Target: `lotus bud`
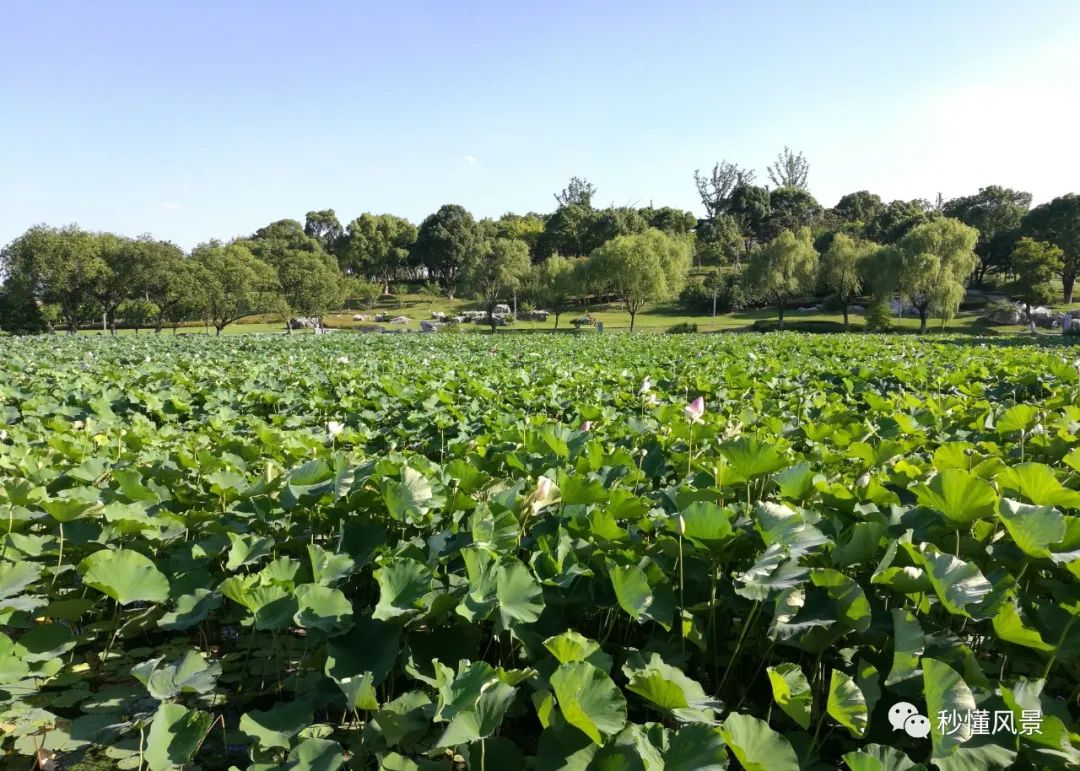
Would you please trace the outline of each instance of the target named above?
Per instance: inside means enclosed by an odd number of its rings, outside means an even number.
[[[1031,430],[1031,435],[1036,436],[1045,434],[1045,429],[1041,423],[1036,423]]]
[[[705,405],[703,397],[699,396],[684,408],[684,411],[688,419],[692,422],[700,422],[705,410]]]
[[[864,472],[856,481],[856,485],[860,488],[864,488],[868,485],[870,480],[870,476],[869,472]]]
[[[678,531],[680,536],[685,536],[686,529],[686,525],[685,520],[681,512],[678,516]]]
[[[590,420],[586,420],[581,423],[580,428],[581,432],[586,432],[590,431],[592,425]]]
[[[554,481],[545,476],[539,476],[536,487],[526,498],[525,505],[529,512],[534,515],[541,509],[559,500],[561,494]]]

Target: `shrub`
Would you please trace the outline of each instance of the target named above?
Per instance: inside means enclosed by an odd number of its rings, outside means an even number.
[[[703,281],[691,281],[679,295],[679,304],[682,309],[695,313],[711,313],[713,308],[713,291],[716,286],[716,312],[726,313],[742,309],[749,304],[749,297],[738,273],[730,272],[726,273],[713,273]]]
[[[677,324],[670,327],[666,330],[666,334],[679,334],[694,333],[698,332],[698,324],[691,322],[685,322]]]
[[[866,330],[877,332],[888,330],[891,326],[891,311],[890,298],[884,295],[880,295],[873,298],[867,307],[865,315]]]

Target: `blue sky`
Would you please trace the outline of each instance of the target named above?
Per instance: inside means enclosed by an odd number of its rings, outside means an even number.
[[[1080,46],[1080,1],[1058,1],[754,2],[272,2],[16,0],[4,6],[0,48],[0,245],[37,222],[155,235],[184,245],[246,233],[273,220],[331,206],[344,222],[365,211],[398,213],[417,222],[443,203],[461,203],[478,216],[553,208],[553,194],[574,174],[594,182],[599,204],[674,205],[700,212],[691,174],[723,157],[763,171],[784,144],[805,152],[810,162],[810,190],[827,206],[849,190],[870,189],[888,199],[961,195],[991,183],[1028,189],[1038,202],[1080,188]]]

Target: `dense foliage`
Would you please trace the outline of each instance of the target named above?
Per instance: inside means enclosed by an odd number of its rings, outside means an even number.
[[[1076,700],[1080,671],[1080,420],[1078,372],[1070,349],[867,336],[801,337],[782,335],[704,337],[371,336],[6,340],[0,371],[0,729],[5,768],[175,768],[192,761],[205,769],[468,768],[491,769],[903,769],[1068,768],[1080,761]],[[974,710],[1041,713],[1040,731],[1026,735],[943,729],[936,715]],[[890,727],[889,709],[909,701],[932,720],[930,737],[916,739]]]

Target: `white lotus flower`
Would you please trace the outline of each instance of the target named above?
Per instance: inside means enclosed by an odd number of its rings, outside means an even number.
[[[643,395],[649,393],[653,385],[650,377],[646,376],[643,381],[638,391],[639,395]]]
[[[1030,434],[1036,436],[1045,434],[1045,429],[1041,423],[1037,423],[1031,428]]]
[[[561,493],[554,481],[545,476],[539,476],[536,487],[527,497],[525,501],[525,507],[529,513],[534,515],[541,509],[559,500]]]
[[[334,439],[343,431],[345,427],[344,423],[336,421],[329,421],[327,424],[327,430],[331,438]]]
[[[348,357],[344,356],[340,356],[335,360],[337,364],[342,364],[344,365],[349,363],[349,361]]]
[[[705,410],[705,405],[703,397],[699,396],[689,404],[684,407],[684,411],[688,419],[692,422],[701,422],[701,418]]]
[[[857,487],[863,488],[867,486],[870,480],[870,476],[869,472],[864,472],[856,481]]]

